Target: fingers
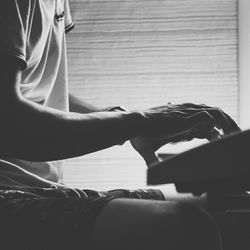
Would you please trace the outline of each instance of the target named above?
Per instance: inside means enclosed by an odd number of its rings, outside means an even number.
[[[193,126],[190,132],[190,136],[189,140],[194,138],[207,139],[211,137],[211,134],[213,130],[216,123],[214,117],[209,114],[209,112],[205,111],[201,111],[191,116],[190,118],[193,125]]]
[[[178,132],[170,134],[164,137],[158,142],[162,144],[161,146],[167,143],[174,143],[184,141],[189,141],[195,138],[203,139],[207,139],[211,137],[211,132],[213,129],[215,125],[215,120],[207,111],[192,112],[190,116],[190,112],[186,112],[174,111],[175,112],[171,112],[172,116],[179,117],[178,122],[179,123],[175,125],[175,128],[178,128]]]
[[[230,122],[231,130],[232,131],[234,132],[241,131],[240,127],[239,127],[235,121],[227,114],[222,111],[223,112],[225,116],[228,120]]]
[[[216,122],[216,127],[217,127],[223,130],[224,134],[228,134],[232,132],[233,130],[231,123],[225,115],[220,109],[215,109],[215,108],[213,109],[206,109],[207,112],[212,116],[213,116]]]
[[[224,134],[229,134],[234,132],[241,131],[241,130],[237,124],[227,113],[223,112],[220,108],[214,107],[210,107],[204,104],[196,105],[198,104],[189,103],[186,103],[179,105],[175,107],[179,109],[182,108],[183,108],[189,111],[190,112],[196,112],[202,110],[203,110],[209,113],[214,119],[216,124],[214,125],[219,128],[223,130]]]
[[[237,131],[240,131],[240,129],[236,123],[229,115],[224,112],[219,108],[206,108],[206,111],[215,118],[216,123],[216,127],[220,128],[223,130],[224,134],[230,134]]]
[[[210,135],[206,138],[210,141],[217,140],[217,139],[221,139],[222,137],[221,133],[220,132],[217,128],[214,127],[210,133]]]
[[[226,129],[226,132],[235,131],[239,131],[241,130],[235,121],[226,113],[220,108],[216,107],[210,107],[204,104],[199,105],[206,110],[212,115],[217,113],[217,116],[221,115],[221,119],[224,119],[224,122],[226,122],[229,129]]]
[[[221,137],[220,129],[223,133],[221,134],[230,134],[237,131],[240,131],[240,129],[234,120],[227,114],[220,109],[221,108],[212,107],[202,104],[199,105],[191,103],[185,103],[183,104],[170,104],[163,106],[158,107],[151,109],[152,114],[156,114],[159,119],[154,119],[154,123],[160,124],[157,130],[155,131],[159,131],[160,136],[163,140],[162,142],[168,143],[184,141],[188,141],[196,138],[212,140],[212,139]]]

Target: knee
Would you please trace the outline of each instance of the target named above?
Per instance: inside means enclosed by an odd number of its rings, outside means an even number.
[[[178,203],[176,206],[176,210],[178,221],[179,230],[179,234],[180,244],[181,244],[180,249],[191,249],[196,250],[194,249],[212,250],[210,249],[217,250],[222,249],[222,244],[219,230],[213,218],[209,214],[209,213],[202,209],[196,206],[190,204],[184,203]]]
[[[192,205],[184,203],[131,200],[115,200],[110,203],[99,217],[95,225],[93,235],[93,241],[94,249],[102,249],[105,244],[109,245],[109,249],[160,249],[183,250],[189,249],[196,250],[220,250],[220,240],[217,227],[212,218],[204,211]],[[123,242],[122,246],[118,242]]]

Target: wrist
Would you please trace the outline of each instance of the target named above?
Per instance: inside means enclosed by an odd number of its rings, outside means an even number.
[[[130,111],[126,108],[123,106],[112,106],[105,108],[104,111],[117,112],[128,112],[132,118],[133,119],[132,123],[134,124],[135,133],[135,137],[140,136],[141,136],[143,132],[143,125],[145,121],[144,117],[142,113],[138,111]]]

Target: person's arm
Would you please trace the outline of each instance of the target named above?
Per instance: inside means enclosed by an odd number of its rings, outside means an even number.
[[[132,146],[139,154],[144,160],[147,166],[150,167],[159,161],[159,160],[155,152],[161,147],[169,142],[169,138],[165,139],[154,138],[150,138],[138,136],[131,139],[130,142]],[[70,112],[88,113],[97,111],[101,111],[101,109],[87,103],[78,98],[71,94],[69,96]],[[202,105],[197,106],[193,104],[173,105],[172,103],[168,103],[167,106],[169,110],[172,109],[178,110],[182,108],[189,108],[195,110],[200,110],[203,108],[209,108],[208,106]],[[209,141],[221,138],[219,129],[213,128],[207,138]],[[125,107],[117,106],[108,108],[112,111],[128,111]],[[188,135],[185,139],[185,135],[179,135],[179,139],[175,137],[174,139],[177,141],[180,141],[188,139],[189,133],[188,131]],[[222,113],[224,112],[218,109],[217,108],[217,112],[224,116],[228,116]],[[233,120],[230,123],[230,117],[228,117],[228,123],[234,124]],[[237,125],[235,124],[234,129],[238,130]],[[231,131],[229,127],[226,132]],[[191,135],[190,140],[193,136]]]
[[[185,105],[179,105],[171,107],[167,105],[141,111],[107,112],[97,112],[86,114],[82,114],[58,111],[32,102],[24,98],[20,92],[21,76],[21,72],[20,65],[10,56],[2,57],[1,55],[0,60],[0,151],[0,157],[11,157],[34,161],[45,161],[61,159],[83,155],[116,145],[135,137],[140,136],[145,136],[153,138],[164,138],[164,142],[168,143],[182,136],[194,137],[199,136],[206,138],[214,126],[218,126],[227,132],[233,131],[239,127],[232,121],[224,116],[226,115],[218,109],[191,104]]]
[[[1,68],[0,79],[0,115],[1,119],[0,128],[0,155],[34,161],[55,160],[78,156],[97,151],[121,143],[134,137],[139,133],[140,122],[143,116],[138,112],[96,112],[84,115],[76,113],[70,113],[62,112],[36,104],[24,98],[20,93],[19,86],[21,79],[21,73],[18,62],[6,56],[6,58],[1,57],[0,68]]]
[[[95,106],[89,103],[85,102],[79,98],[74,95],[75,94],[70,93],[69,96],[69,110],[70,112],[74,112],[78,113],[85,114],[93,112],[98,112],[102,111],[102,109]]]
[[[82,114],[86,114],[94,112],[111,111],[130,111],[121,106],[115,105],[117,106],[113,106],[103,107],[101,108],[89,103],[84,101],[78,97],[71,93],[69,93],[69,110],[70,112],[74,112]]]

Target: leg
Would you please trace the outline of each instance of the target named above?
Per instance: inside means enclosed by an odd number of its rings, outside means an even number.
[[[112,250],[126,250],[131,249],[140,250],[160,250],[158,249],[175,250],[189,249],[196,250],[218,250],[222,249],[219,234],[215,224],[209,215],[199,208],[188,204],[162,201],[124,199],[115,199],[106,205],[102,211],[98,216],[93,229],[91,241],[91,250],[107,249]]]

